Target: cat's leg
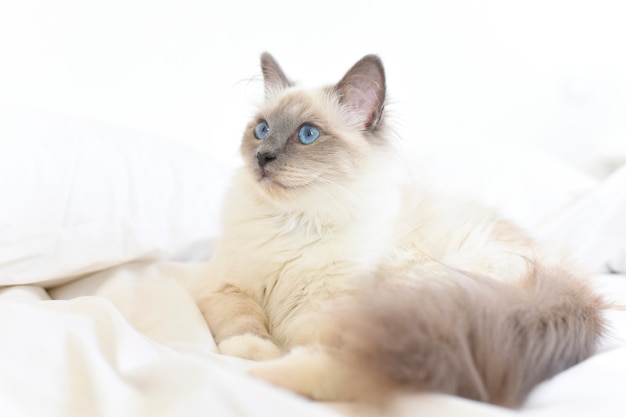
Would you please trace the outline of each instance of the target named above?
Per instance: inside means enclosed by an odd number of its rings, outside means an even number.
[[[334,310],[322,310],[301,314],[292,324],[288,345],[294,347],[282,357],[268,361],[251,364],[248,370],[251,375],[309,398],[322,401],[344,401],[365,400],[372,403],[387,394],[389,386],[383,379],[373,374],[369,368],[360,366],[354,360],[347,343],[359,343],[351,339],[351,334],[336,327]]]
[[[216,291],[211,292],[199,302],[199,306],[210,328],[220,353],[252,360],[265,360],[279,357],[282,353],[273,341],[268,331],[268,321],[265,313],[260,305],[247,294],[235,286],[227,284]]]
[[[283,357],[269,361],[252,364],[249,370],[250,374],[271,383],[315,400],[328,401],[348,401],[360,398],[363,394],[363,388],[359,382],[365,380],[359,377],[359,370],[349,367],[345,362],[341,361],[326,348],[320,345],[296,346]]]

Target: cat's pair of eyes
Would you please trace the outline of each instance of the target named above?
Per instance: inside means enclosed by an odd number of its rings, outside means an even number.
[[[320,132],[318,128],[310,124],[304,124],[299,127],[297,134],[298,138],[301,144],[307,145],[312,143],[319,138]],[[255,137],[259,140],[263,140],[267,138],[270,132],[269,124],[264,120],[260,120],[255,127],[254,132]]]

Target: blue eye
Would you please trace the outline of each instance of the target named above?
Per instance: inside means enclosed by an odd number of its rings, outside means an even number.
[[[255,127],[254,132],[255,136],[258,140],[262,140],[266,139],[269,133],[269,127],[268,123],[264,120],[261,120]]]
[[[306,123],[305,125],[301,126],[298,132],[298,138],[301,143],[306,145],[311,143],[315,141],[320,135],[320,131],[315,127]]]

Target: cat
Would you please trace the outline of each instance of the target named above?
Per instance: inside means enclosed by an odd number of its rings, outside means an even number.
[[[294,84],[271,55],[265,52],[260,58],[265,90],[264,103],[245,129],[240,149],[245,164],[236,174],[223,206],[223,232],[209,265],[209,272],[198,302],[222,354],[260,361],[251,366],[250,374],[318,400],[380,400],[401,391],[436,391],[510,407],[518,407],[536,384],[589,357],[606,328],[602,312],[608,306],[565,261],[552,256],[520,228],[488,208],[440,196],[414,184],[403,168],[385,117],[386,83],[383,62],[375,55],[364,56],[335,85],[307,90]]]

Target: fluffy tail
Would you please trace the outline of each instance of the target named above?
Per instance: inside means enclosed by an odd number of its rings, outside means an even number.
[[[341,347],[335,350],[338,360],[368,375],[368,382],[362,395],[372,398],[387,390],[436,391],[510,407],[518,406],[536,384],[589,357],[606,327],[601,313],[608,305],[581,281],[562,270],[536,268],[518,285],[514,286],[454,271],[445,279],[421,280],[407,284],[405,280],[389,285],[374,285],[340,315]]]

